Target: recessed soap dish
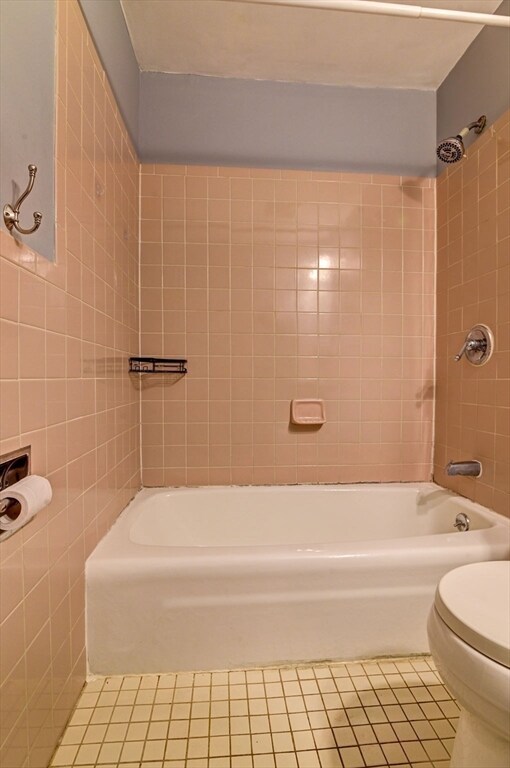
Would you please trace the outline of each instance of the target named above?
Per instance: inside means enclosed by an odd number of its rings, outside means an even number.
[[[309,399],[296,399],[291,401],[291,422],[298,425],[320,425],[325,423],[326,420],[324,400],[320,399]]]

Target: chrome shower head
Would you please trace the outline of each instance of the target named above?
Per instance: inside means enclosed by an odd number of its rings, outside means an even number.
[[[446,163],[455,163],[462,159],[465,154],[465,150],[463,142],[460,136],[451,137],[440,142],[437,148],[437,155],[439,159]]]
[[[461,130],[456,136],[447,138],[439,143],[436,150],[438,158],[446,163],[455,163],[462,159],[465,155],[465,150],[463,141],[464,137],[468,135],[472,129],[478,134],[482,132],[486,124],[486,116],[482,115],[478,120],[470,124]]]

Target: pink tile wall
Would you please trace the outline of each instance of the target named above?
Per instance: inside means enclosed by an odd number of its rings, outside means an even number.
[[[438,180],[438,237],[437,374],[436,439],[434,477],[437,482],[510,517],[510,112],[506,112],[468,151],[468,157],[445,171]],[[495,334],[495,353],[485,366],[476,369],[464,360],[457,363],[452,359],[459,350],[470,326],[485,322]],[[481,479],[446,477],[444,468],[448,460],[479,459],[484,467]]]
[[[149,379],[142,388],[143,482],[148,486],[173,484],[288,483],[425,480],[430,479],[432,429],[435,237],[434,180],[350,174],[144,164],[141,179],[141,345],[143,354],[188,357],[189,373],[184,379],[170,376]],[[327,423],[319,429],[289,426],[290,401],[299,397],[325,398]]]
[[[138,163],[76,1],[60,0],[58,4],[57,203],[57,262],[50,263],[0,230],[0,454],[31,443],[34,472],[47,476],[53,485],[54,501],[27,527],[0,545],[0,763],[3,768],[45,768],[82,685],[85,673],[84,628],[84,561],[139,485],[139,395],[126,372],[128,355],[138,348]]]

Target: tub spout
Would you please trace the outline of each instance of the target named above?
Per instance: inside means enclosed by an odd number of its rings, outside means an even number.
[[[476,460],[468,460],[466,461],[450,461],[445,468],[447,475],[452,476],[460,475],[461,476],[465,476],[480,477],[482,473],[482,466],[480,462]]]

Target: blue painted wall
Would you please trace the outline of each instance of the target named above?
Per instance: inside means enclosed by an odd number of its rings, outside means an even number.
[[[141,76],[139,149],[142,161],[236,165],[244,166],[322,169],[432,176],[435,172],[435,94],[431,91],[355,88],[143,72]]]
[[[56,8],[54,0],[1,0],[0,9],[0,207],[7,203],[13,204],[27,185],[29,179],[27,165],[36,164],[38,170],[33,191],[23,204],[19,222],[24,229],[33,226],[33,211],[43,212],[41,227],[33,235],[19,236],[27,245],[52,261],[55,256],[55,181],[54,160],[55,128],[55,48]],[[3,217],[0,225],[4,228]]]
[[[138,147],[138,125],[140,78],[140,73],[123,13],[119,0],[78,0],[103,65],[107,73],[120,110],[135,147]]]

